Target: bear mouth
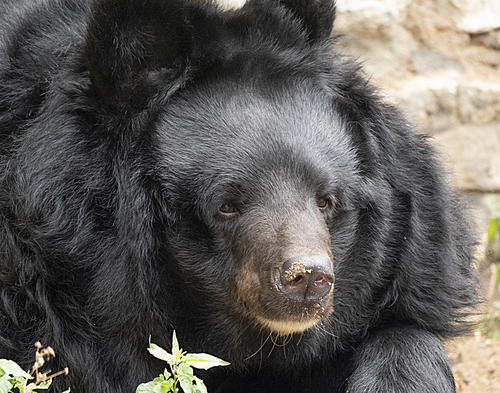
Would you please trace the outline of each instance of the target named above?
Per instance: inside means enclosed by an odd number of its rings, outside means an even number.
[[[331,295],[318,302],[300,302],[284,301],[284,298],[280,296],[276,297],[276,293],[268,293],[264,290],[261,294],[261,302],[256,302],[251,299],[248,302],[240,298],[241,303],[249,320],[253,322],[259,330],[263,328],[281,336],[285,336],[297,333],[301,333],[312,328],[320,322],[328,318],[333,311],[333,296]]]

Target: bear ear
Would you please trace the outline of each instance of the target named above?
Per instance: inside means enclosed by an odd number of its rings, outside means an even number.
[[[297,17],[303,21],[308,31],[310,39],[315,40],[323,39],[329,37],[332,31],[336,12],[335,0],[277,0],[282,4],[292,11]]]
[[[206,46],[202,41],[212,36],[210,30],[214,23],[207,23],[210,13],[200,9],[185,1],[177,0],[97,0],[93,2],[92,15],[87,34],[85,56],[92,84],[105,102],[113,107],[130,110],[139,110],[145,106],[149,97],[158,92],[160,88],[168,95],[180,87],[187,80],[190,68],[197,49]]]

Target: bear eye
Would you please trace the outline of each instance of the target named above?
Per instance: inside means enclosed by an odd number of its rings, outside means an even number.
[[[222,217],[228,218],[232,218],[240,214],[240,213],[239,209],[235,206],[229,203],[225,203],[219,207],[218,214]]]
[[[328,209],[333,208],[334,204],[333,198],[332,197],[328,197],[324,196],[326,197],[321,197],[317,199],[317,205],[319,209],[323,211]]]

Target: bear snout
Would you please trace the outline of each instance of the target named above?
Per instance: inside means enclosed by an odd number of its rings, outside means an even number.
[[[330,234],[324,218],[319,212],[315,202],[303,208],[274,211],[272,207],[247,212],[239,223],[240,232],[236,231],[235,242],[235,259],[241,261],[236,263],[240,267],[235,279],[236,293],[242,304],[242,313],[249,311],[249,318],[259,322],[259,328],[263,325],[272,331],[284,335],[303,332],[330,316],[333,312],[334,282],[334,260],[331,250]]]
[[[311,255],[309,256],[300,256],[291,258],[284,262],[282,266],[274,270],[274,281],[276,286],[285,297],[293,301],[304,301],[308,302],[321,300],[331,292],[333,287],[334,279],[333,265],[329,257],[325,255]]]

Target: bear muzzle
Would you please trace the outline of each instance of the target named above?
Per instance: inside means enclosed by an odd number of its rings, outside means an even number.
[[[244,274],[239,276],[238,283],[239,295],[253,316],[260,324],[281,335],[299,333],[311,328],[330,315],[333,311],[334,268],[332,259],[328,256],[320,254],[297,256],[286,259],[284,263],[268,272],[269,284],[262,285],[262,272],[252,272],[247,270]]]

